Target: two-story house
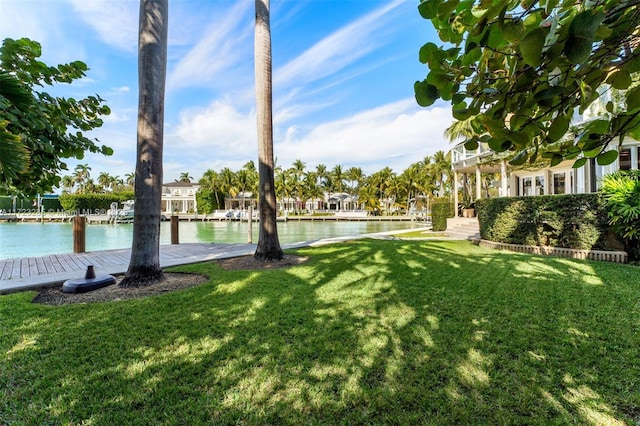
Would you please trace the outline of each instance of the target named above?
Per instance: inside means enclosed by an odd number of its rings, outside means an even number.
[[[458,196],[463,182],[469,182],[469,174],[475,175],[475,182],[482,182],[483,177],[490,173],[495,175],[491,185],[499,196],[524,196],[596,192],[600,188],[602,177],[617,170],[640,169],[640,141],[626,137],[620,145],[617,140],[611,143],[609,149],[618,149],[619,155],[616,161],[606,166],[597,165],[595,159],[591,159],[584,166],[576,169],[572,167],[575,160],[567,160],[553,167],[529,165],[515,167],[510,165],[505,155],[494,152],[485,144],[480,144],[477,150],[466,150],[463,143],[456,145],[451,151],[451,158],[454,175],[454,201],[457,208],[460,201]],[[469,195],[474,199],[484,198],[485,194],[481,185],[474,184]],[[593,119],[599,115],[598,103],[582,117],[585,120]]]
[[[186,182],[173,182],[163,184],[162,189],[162,195],[161,208],[162,214],[170,215],[173,214],[184,214],[197,213],[196,193],[200,187],[200,185],[196,183]]]

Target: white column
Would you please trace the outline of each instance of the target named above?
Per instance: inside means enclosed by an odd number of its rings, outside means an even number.
[[[508,181],[507,172],[506,161],[502,159],[501,164],[501,196],[506,197],[510,194],[506,193],[508,192]]]
[[[482,187],[480,166],[476,164],[476,199],[480,199],[481,197],[481,193]]]
[[[457,216],[458,208],[458,175],[456,170],[454,170],[454,216]]]

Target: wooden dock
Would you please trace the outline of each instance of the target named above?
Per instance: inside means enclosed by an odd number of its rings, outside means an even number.
[[[88,266],[93,265],[98,275],[111,274],[120,274],[126,272],[130,259],[131,249],[117,249],[73,254],[59,254],[36,257],[5,259],[0,259],[0,294],[43,287],[56,286],[69,279],[82,278]],[[190,243],[186,244],[164,245],[160,246],[160,262],[161,268],[216,259],[254,254],[256,246],[252,244],[224,244],[202,243]]]

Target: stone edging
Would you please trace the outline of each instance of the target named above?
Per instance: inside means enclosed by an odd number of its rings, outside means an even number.
[[[482,247],[524,253],[542,255],[547,255],[572,258],[577,259],[586,259],[619,263],[628,263],[628,256],[626,252],[622,251],[587,250],[564,248],[560,248],[545,246],[533,246],[495,242],[481,239],[473,242]]]

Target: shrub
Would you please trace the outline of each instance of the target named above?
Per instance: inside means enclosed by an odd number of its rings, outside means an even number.
[[[436,201],[431,205],[432,221],[432,231],[442,231],[446,230],[447,224],[447,219],[454,216],[453,212],[454,208],[453,204],[448,201]]]
[[[584,249],[620,249],[619,242],[611,238],[605,208],[599,194],[570,194],[532,197],[511,197],[476,200],[476,210],[480,225],[480,234],[483,239],[504,243]]]
[[[120,203],[134,198],[133,191],[123,191],[125,192],[106,194],[61,194],[59,198],[61,206],[64,210],[74,212],[95,212],[99,210],[109,210],[112,202]]]
[[[603,184],[600,190],[605,204],[610,224],[619,237],[624,241],[625,249],[632,260],[640,260],[640,170],[623,170],[605,176],[603,180]]]

